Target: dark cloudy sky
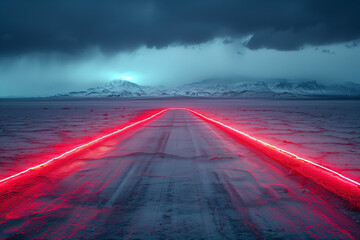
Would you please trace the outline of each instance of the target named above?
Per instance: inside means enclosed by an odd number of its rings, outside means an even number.
[[[0,96],[42,96],[90,87],[124,76],[130,77],[136,83],[148,85],[177,85],[206,78],[217,77],[245,76],[259,78],[315,79],[323,82],[360,81],[360,1],[354,0],[240,0],[234,1],[218,0],[140,1],[136,0],[122,1],[109,0],[105,1],[87,0],[0,0]]]

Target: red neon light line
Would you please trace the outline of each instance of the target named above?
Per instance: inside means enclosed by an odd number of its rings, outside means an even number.
[[[169,109],[165,109],[149,117],[131,124],[115,131],[109,134],[103,136],[84,144],[77,147],[64,153],[45,162],[41,164],[29,168],[25,170],[5,178],[0,180],[0,184],[6,181],[11,179],[28,172],[44,166],[56,160],[71,154],[75,152],[90,146],[91,145],[107,138],[121,132],[126,130],[137,125],[152,119],[161,114],[167,111]]]
[[[219,125],[244,136],[265,146],[273,149],[283,154],[285,154],[295,159],[315,166],[335,175],[340,178],[359,187],[360,187],[360,183],[345,176],[340,173],[319,164],[303,158],[298,156],[297,155],[275,146],[267,143],[261,140],[255,138],[243,132],[238,130],[218,121],[211,118],[205,116],[193,110],[186,108],[169,108],[169,109],[165,109],[149,117],[124,127],[115,131],[111,133],[98,138],[64,153],[45,162],[41,164],[35,166],[0,180],[0,184],[1,183],[16,177],[30,171],[44,166],[56,160],[71,154],[77,151],[85,148],[95,143],[135,126],[144,122],[150,120],[163,113],[170,109],[180,109],[186,110],[202,118]]]
[[[265,146],[273,149],[276,150],[281,153],[286,154],[294,159],[307,163],[322,169],[335,175],[340,178],[357,186],[360,187],[360,183],[345,176],[340,173],[326,167],[319,164],[303,158],[298,156],[295,154],[267,143],[261,140],[255,138],[245,133],[213,119],[205,116],[193,110],[189,109],[186,108],[186,110],[196,115],[209,121],[217,124],[228,129],[244,136],[261,144]]]

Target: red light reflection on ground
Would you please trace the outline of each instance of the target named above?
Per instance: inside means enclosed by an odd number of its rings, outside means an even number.
[[[295,154],[255,138],[246,133],[243,132],[229,126],[216,120],[199,113],[191,109],[185,108],[183,109],[186,110],[201,118],[202,119],[215,125],[226,131],[243,142],[245,142],[258,150],[285,165],[325,187],[325,188],[349,201],[357,207],[360,207],[360,183],[343,175],[336,171],[312,161],[298,156]]]
[[[42,163],[0,180],[0,183],[2,183],[33,170],[40,168],[58,159],[63,158],[78,152],[117,134],[151,120],[169,110],[179,109],[189,111],[200,118],[221,128],[233,136],[237,139],[250,145],[259,151],[265,154],[296,171],[315,182],[319,183],[327,189],[349,201],[355,206],[360,207],[360,183],[343,175],[336,171],[310,160],[300,157],[295,154],[255,138],[246,133],[238,130],[216,120],[199,113],[191,109],[185,108],[169,108],[157,112],[148,117],[138,120],[112,132],[97,138],[91,141],[76,147]]]
[[[32,167],[28,168],[27,169],[0,180],[0,183],[2,183],[9,180],[33,170],[40,168],[58,159],[63,158],[70,155],[80,151],[91,146],[104,140],[109,138],[110,137],[125,131],[136,126],[151,120],[160,115],[168,110],[169,109],[164,109],[154,114],[149,117],[139,120],[121,128],[114,131],[110,133],[97,138],[91,141],[76,147],[59,155],[48,160],[47,161]]]

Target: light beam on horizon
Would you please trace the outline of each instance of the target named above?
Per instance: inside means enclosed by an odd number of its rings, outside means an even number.
[[[130,81],[133,79],[131,76],[123,75],[122,74],[119,78],[123,80]]]

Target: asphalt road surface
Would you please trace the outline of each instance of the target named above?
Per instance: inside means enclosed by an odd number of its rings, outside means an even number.
[[[198,118],[185,110],[170,110],[154,120],[138,128],[131,130],[96,147],[79,154],[0,185],[0,238],[21,239],[70,239],[137,239],[141,238],[154,239],[331,239],[360,239],[360,226],[356,221],[334,203],[334,196],[314,184],[271,159],[240,143],[214,126]]]

